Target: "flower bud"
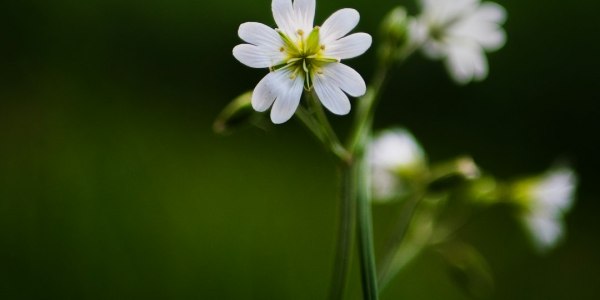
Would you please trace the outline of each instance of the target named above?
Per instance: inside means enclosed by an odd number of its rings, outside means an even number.
[[[453,187],[467,180],[471,181],[480,177],[481,173],[479,168],[471,157],[464,156],[432,167],[431,176],[430,189],[434,190],[445,190]]]
[[[390,11],[384,19],[381,26],[382,43],[379,49],[379,56],[382,61],[387,62],[395,60],[399,51],[404,48],[408,41],[407,35],[409,19],[405,9],[399,6]]]
[[[252,118],[256,115],[251,105],[252,91],[249,91],[237,97],[224,108],[219,115],[213,124],[213,131],[219,134],[226,134],[231,132],[236,127],[242,124],[250,122]]]
[[[393,40],[398,41],[404,39],[407,31],[407,21],[408,19],[406,11],[404,8],[399,6],[395,8],[388,13],[384,19],[382,23],[382,30],[383,36]]]

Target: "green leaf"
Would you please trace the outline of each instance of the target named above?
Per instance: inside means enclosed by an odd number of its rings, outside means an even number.
[[[469,296],[475,299],[482,299],[489,298],[493,291],[494,287],[493,275],[489,266],[485,258],[472,246],[461,242],[454,242],[438,247],[438,253],[440,253],[447,265],[449,274],[456,284]]]

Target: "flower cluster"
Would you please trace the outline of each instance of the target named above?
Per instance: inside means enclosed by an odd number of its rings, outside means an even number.
[[[404,8],[398,7],[390,11],[383,20],[377,68],[367,95],[367,86],[360,74],[341,62],[365,53],[371,47],[372,37],[365,33],[349,33],[357,26],[360,16],[356,10],[345,8],[334,13],[320,26],[314,26],[316,0],[272,0],[272,12],[277,28],[254,22],[242,23],[237,34],[246,43],[235,46],[233,56],[242,63],[253,68],[265,68],[270,71],[256,86],[254,90],[239,97],[225,109],[215,124],[216,130],[225,131],[232,121],[263,118],[251,110],[263,112],[270,109],[271,122],[282,124],[295,115],[309,130],[339,161],[343,180],[339,239],[332,290],[335,299],[342,299],[353,232],[357,233],[364,299],[377,299],[379,285],[382,289],[406,264],[428,247],[434,247],[461,272],[476,271],[459,278],[488,278],[483,260],[474,248],[460,241],[457,233],[475,210],[499,203],[508,203],[519,208],[519,218],[539,250],[550,250],[564,235],[563,218],[572,205],[577,182],[576,174],[569,168],[554,169],[546,174],[510,183],[502,182],[481,170],[471,157],[466,156],[440,163],[430,163],[424,150],[412,134],[404,128],[395,128],[373,135],[374,113],[393,64],[404,61],[417,51],[422,51],[426,57],[444,62],[452,79],[459,84],[483,80],[489,75],[486,53],[500,49],[507,40],[502,26],[506,19],[505,9],[496,3],[477,0],[419,0],[422,10],[418,16],[409,16]],[[393,200],[405,200],[398,216],[398,227],[381,262],[382,270],[377,281],[372,232],[371,202],[389,202]],[[323,107],[337,116],[350,113],[351,104],[348,96],[361,97],[354,123],[348,135],[348,143],[343,143],[330,123]],[[309,96],[308,107],[301,103],[303,93]]]

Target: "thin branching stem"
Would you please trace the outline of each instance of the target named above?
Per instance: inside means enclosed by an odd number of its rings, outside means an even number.
[[[342,179],[341,190],[341,198],[339,214],[339,223],[337,244],[329,296],[330,300],[343,300],[351,258],[356,214],[355,198],[353,182],[354,178],[351,166],[345,163],[340,163],[340,171]]]
[[[379,296],[377,284],[376,267],[374,251],[373,232],[372,224],[370,176],[370,167],[364,155],[359,155],[355,160],[353,165],[355,177],[357,205],[357,234],[362,286],[363,288],[363,299],[370,300],[377,300]]]
[[[336,133],[330,123],[322,106],[319,102],[315,95],[311,92],[305,93],[308,104],[315,116],[318,123],[323,129],[324,134],[330,149],[332,150],[335,155],[339,157],[343,161],[350,161],[350,153],[346,149],[341,143]]]

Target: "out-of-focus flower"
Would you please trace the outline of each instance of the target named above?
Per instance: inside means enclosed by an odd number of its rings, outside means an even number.
[[[411,37],[414,43],[422,45],[423,52],[432,59],[443,59],[452,78],[459,84],[465,84],[472,81],[479,81],[485,79],[488,73],[488,64],[485,52],[498,50],[505,44],[506,36],[501,26],[506,20],[506,10],[501,6],[492,2],[480,3],[480,0],[421,0],[422,12],[411,24]]]
[[[577,177],[573,170],[565,167],[561,167],[552,170],[541,176],[523,180],[515,184],[514,189],[514,199],[522,209],[520,216],[522,222],[532,239],[536,247],[541,252],[545,252],[553,248],[564,237],[564,216],[570,209],[574,203],[577,184]]]
[[[284,123],[292,117],[298,106],[304,89],[309,91],[314,89],[321,103],[334,114],[343,115],[349,113],[351,106],[347,94],[354,97],[363,96],[366,91],[366,85],[361,76],[351,68],[339,62],[343,59],[348,59],[361,55],[370,47],[372,40],[371,36],[365,33],[356,33],[346,36],[359,22],[359,13],[352,9],[342,9],[336,12],[325,21],[322,27],[313,27],[315,11],[315,0],[272,0],[273,15],[278,28],[273,29],[263,24],[252,22],[242,24],[238,32],[241,39],[248,43],[236,46],[233,50],[234,57],[247,66],[255,68],[269,68],[270,73],[259,82],[252,95],[252,107],[258,111],[266,111],[271,107],[271,119],[275,124]]]
[[[426,169],[426,155],[422,148],[414,137],[407,129],[400,128],[386,130],[382,132],[369,144],[368,151],[369,160],[372,167],[372,182],[374,199],[380,201],[388,201],[403,195],[407,193],[407,178],[418,174]]]

